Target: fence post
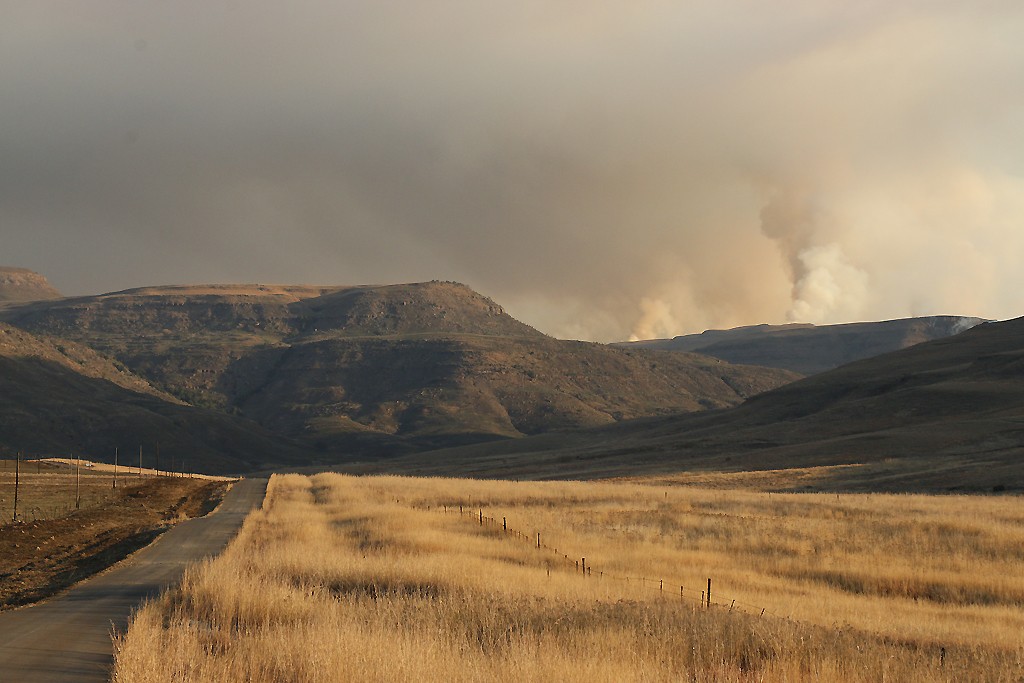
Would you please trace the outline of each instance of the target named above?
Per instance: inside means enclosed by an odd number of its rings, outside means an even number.
[[[582,571],[584,576],[586,576],[587,570],[586,563],[586,559],[584,556],[581,561]]]
[[[21,452],[18,450],[16,457],[16,467],[15,469],[16,473],[15,486],[13,510],[13,522],[16,523],[18,514],[18,505],[20,481],[20,466]]]
[[[711,604],[711,595],[712,581],[710,576],[707,581],[707,607],[710,608]]]
[[[664,583],[663,579],[660,580],[659,589],[663,593]]]
[[[701,592],[701,600],[700,604],[701,608],[705,608],[705,592],[703,589]]]
[[[482,507],[479,511],[479,523],[482,527],[483,523]]]
[[[537,532],[537,548],[541,548],[541,533],[539,532]]]
[[[503,516],[503,531],[507,532],[507,521],[506,517]]]

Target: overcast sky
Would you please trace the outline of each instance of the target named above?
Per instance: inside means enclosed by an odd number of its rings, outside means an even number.
[[[1002,318],[1024,315],[1024,2],[949,1],[527,0],[218,1],[0,0],[0,264],[39,269],[65,294],[97,293],[143,285],[210,282],[350,284],[455,279],[489,295],[521,319],[557,336],[601,340],[657,337],[760,322],[838,322],[946,313]]]

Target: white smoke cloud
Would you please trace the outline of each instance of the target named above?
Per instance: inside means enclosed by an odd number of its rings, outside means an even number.
[[[868,274],[849,263],[838,243],[820,246],[810,247],[799,252],[800,274],[794,285],[793,304],[787,315],[788,320],[794,322],[831,323],[855,320],[862,316],[869,285]]]

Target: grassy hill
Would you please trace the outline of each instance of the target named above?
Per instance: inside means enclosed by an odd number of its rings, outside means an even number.
[[[171,456],[183,467],[208,472],[240,472],[259,466],[284,465],[310,461],[307,455],[294,445],[246,420],[212,411],[194,408],[155,388],[117,363],[70,341],[41,338],[0,323],[0,452],[21,451],[30,456],[84,454],[110,462],[117,447],[125,457],[137,462],[138,446],[144,446],[145,467],[153,467],[157,443],[163,455],[162,467],[168,466]]]
[[[752,482],[774,489],[948,490],[1017,491],[1024,489],[1024,322],[1024,318],[1005,322],[984,324],[964,333],[855,363],[760,394],[732,409],[664,418],[645,419],[569,435],[547,435],[511,443],[453,449],[388,463],[387,470],[428,474],[445,472],[482,476],[582,478],[648,474],[679,481]]]
[[[459,283],[433,282],[379,287],[219,286],[145,288],[98,296],[35,303],[0,311],[1,318],[31,331],[71,339],[102,352],[182,401],[252,419],[274,432],[302,441],[319,452],[346,453],[353,451],[380,453],[599,425],[631,418],[736,405],[747,397],[798,378],[792,373],[772,369],[738,366],[692,354],[674,354],[552,339],[506,314],[499,305]]]
[[[924,342],[957,334],[983,322],[980,318],[953,316],[933,316],[876,322],[867,322],[820,326],[807,324],[759,325],[723,330],[709,330],[702,333],[666,339],[623,343],[623,346],[700,353],[735,363],[781,368],[807,375],[825,371],[855,361],[902,349]]]

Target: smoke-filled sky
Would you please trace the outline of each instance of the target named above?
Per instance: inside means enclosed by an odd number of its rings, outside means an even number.
[[[945,313],[1001,318],[1024,315],[1024,6],[1020,0],[779,0],[492,1],[488,0],[235,0],[0,0],[0,264],[38,269],[66,294],[96,293],[142,285],[205,282],[352,284],[451,279],[462,281],[504,304],[512,314],[555,336],[603,340],[658,337],[760,322],[838,322]]]

